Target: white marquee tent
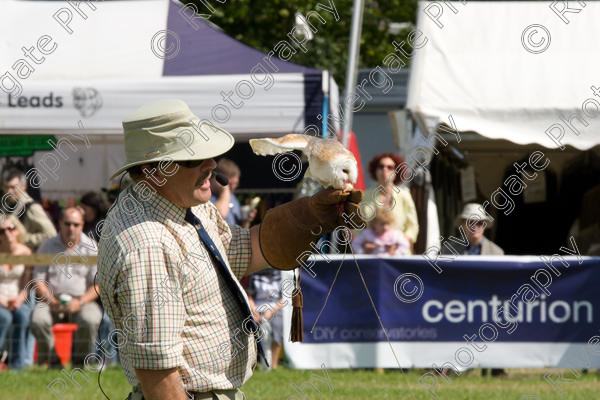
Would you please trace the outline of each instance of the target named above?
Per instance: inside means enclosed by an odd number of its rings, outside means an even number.
[[[491,139],[506,139],[518,144],[536,143],[551,149],[565,144],[584,150],[600,143],[600,90],[591,88],[599,86],[600,57],[595,49],[600,39],[600,25],[596,22],[600,11],[600,2],[568,2],[568,12],[563,9],[567,2],[555,2],[554,12],[547,2],[480,2],[452,3],[454,10],[441,2],[420,2],[418,12],[418,29],[424,33],[429,43],[414,52],[408,94],[407,108],[424,119],[427,131],[433,131],[441,121],[448,123],[448,115],[452,115],[459,131],[472,131]],[[588,126],[576,118],[571,119],[575,132],[560,118],[569,119],[576,113],[584,119]]]
[[[56,173],[60,180],[49,179],[41,189],[48,198],[59,198],[106,186],[108,177],[124,159],[121,122],[124,117],[146,102],[167,98],[178,98],[186,101],[195,114],[229,131],[240,141],[255,136],[274,136],[292,132],[302,132],[308,124],[319,124],[317,114],[337,109],[337,86],[327,72],[294,64],[277,58],[278,52],[264,54],[233,39],[177,2],[166,0],[126,0],[99,2],[0,0],[2,20],[0,32],[0,135],[53,134],[57,139],[68,138],[77,149],[61,146],[68,159],[60,158]],[[79,139],[65,134],[83,134],[91,140],[89,148]],[[48,152],[37,152],[34,156],[36,167]],[[229,92],[234,93],[228,100],[224,99]]]

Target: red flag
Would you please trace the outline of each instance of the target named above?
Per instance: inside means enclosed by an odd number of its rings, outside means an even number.
[[[365,180],[364,175],[363,168],[358,145],[354,132],[350,131],[348,141],[348,148],[353,154],[357,161],[358,176],[356,184],[354,186],[355,189],[366,190]],[[341,130],[338,134],[338,140],[341,140],[342,133]]]

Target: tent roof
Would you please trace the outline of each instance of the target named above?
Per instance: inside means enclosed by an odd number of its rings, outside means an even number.
[[[0,130],[0,134],[47,133],[57,134],[80,129],[78,119],[90,132],[104,134],[121,134],[121,119],[146,102],[162,98],[178,98],[186,101],[194,113],[215,123],[239,137],[249,137],[302,131],[307,124],[319,123],[317,116],[323,109],[323,80],[327,79],[330,87],[330,110],[337,110],[337,87],[331,78],[319,70],[284,61],[273,55],[266,61],[267,54],[251,48],[230,37],[201,18],[193,18],[194,25],[179,12],[183,10],[190,17],[192,12],[173,0],[127,0],[90,2],[0,0],[3,22],[0,26],[0,77]],[[231,107],[222,94],[233,91],[243,93]],[[23,49],[41,47],[45,54],[34,48],[35,61],[25,55]],[[12,91],[11,76],[23,90]],[[264,71],[256,70],[256,65],[263,65]]]
[[[176,57],[165,59],[164,75],[196,75],[249,74],[256,65],[260,63],[266,68],[270,68],[268,63],[274,64],[279,73],[321,73],[317,69],[306,67],[282,60],[272,55],[265,61],[266,54],[232,38],[212,24],[203,19],[196,18],[192,21],[186,20],[180,13],[190,16],[192,10],[183,10],[183,6],[171,1],[169,9],[167,29],[175,33],[180,41],[180,49]],[[167,46],[171,43],[167,42]]]
[[[177,75],[210,75],[249,74],[259,62],[268,67],[262,59],[268,55],[232,38],[204,19],[197,18],[190,21],[179,13],[184,6],[177,2],[168,0],[121,0],[78,5],[86,19],[81,16],[65,1],[51,1],[0,0],[4,22],[0,26],[0,71],[12,71],[11,67],[16,60],[25,58],[21,47],[35,46],[41,35],[49,35],[57,45],[56,50],[47,55],[27,80],[54,80],[143,79]],[[320,70],[299,65],[281,60],[274,55],[268,60],[278,69],[277,73],[320,73]],[[151,43],[154,38],[154,50],[177,45],[173,35],[165,32],[165,28],[178,36],[180,48],[173,57],[165,56],[164,60],[152,52]],[[183,10],[189,18],[191,10]],[[161,37],[166,37],[166,43],[161,42]]]
[[[552,140],[547,130],[557,138],[564,132],[560,145],[571,145],[579,149],[586,149],[600,143],[600,99],[593,95],[591,86],[598,85],[597,72],[600,68],[600,55],[594,50],[600,39],[600,28],[596,16],[600,14],[600,2],[590,2],[578,13],[566,13],[567,24],[543,2],[481,2],[455,3],[456,14],[446,7],[438,22],[444,25],[441,29],[425,12],[426,8],[438,3],[420,2],[418,14],[418,27],[429,40],[421,49],[415,49],[412,62],[407,108],[424,116],[429,130],[435,129],[438,123],[447,121],[451,113],[459,131],[474,131],[489,138],[506,139],[518,144],[537,143],[550,148],[558,147],[557,141]],[[523,33],[532,24],[543,25],[550,33],[550,45],[545,51],[536,54],[526,50],[522,40],[532,50],[539,50],[545,46],[534,47],[542,40],[543,29],[538,28],[536,33],[530,28],[522,39]],[[577,119],[572,121],[579,134],[574,133],[561,118],[569,119],[573,113],[579,113],[590,126],[585,127]],[[582,8],[578,2],[569,2],[570,8]],[[429,14],[436,14],[440,11],[430,7]],[[582,106],[586,107],[587,116],[583,114]],[[526,41],[530,33],[531,44]]]
[[[156,56],[150,48],[151,38],[158,32],[165,29],[169,2],[165,0],[83,2],[79,4],[79,10],[85,15],[85,19],[64,1],[42,1],[0,0],[3,22],[0,26],[0,72],[10,71],[14,76],[13,63],[20,59],[26,59],[21,48],[35,46],[42,35],[49,35],[57,48],[51,53],[44,56],[43,62],[35,66],[35,71],[22,81],[23,88],[27,90],[27,83],[34,81],[57,81],[138,79],[142,80],[162,77],[163,60]],[[34,54],[39,57],[37,49]],[[67,22],[61,24],[60,19]]]

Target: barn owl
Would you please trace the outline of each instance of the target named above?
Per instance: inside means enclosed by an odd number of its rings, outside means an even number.
[[[357,178],[357,162],[353,154],[338,141],[334,139],[322,138],[301,134],[289,134],[279,138],[272,138],[250,139],[250,145],[255,154],[265,156],[288,152],[294,150],[300,150],[308,157],[309,166],[306,171],[305,176],[313,179],[326,188],[331,186],[335,189],[352,190]]]

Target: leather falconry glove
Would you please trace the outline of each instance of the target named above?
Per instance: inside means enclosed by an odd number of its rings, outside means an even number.
[[[361,226],[363,222],[358,215],[357,211],[363,195],[362,191],[345,192],[341,190],[324,189],[309,197],[302,198],[276,207],[268,211],[260,225],[259,238],[260,246],[263,256],[270,265],[276,269],[287,270],[295,269],[301,261],[305,261],[310,255],[311,244],[325,234],[333,231],[339,227],[347,227],[345,219],[350,220],[356,226]],[[303,318],[302,314],[303,298],[300,288],[300,273],[295,281],[292,303],[293,308],[290,335],[290,341],[295,342],[303,342]],[[342,212],[346,214],[344,219]]]
[[[347,192],[337,189],[323,189],[312,196],[298,199],[276,207],[267,212],[260,226],[259,240],[262,253],[267,262],[274,268],[282,270],[288,270],[295,269],[299,264],[299,260],[305,261],[310,254],[311,243],[315,242],[322,236],[333,231],[339,227],[354,227],[346,223],[341,213],[346,213],[346,220],[352,220],[357,226],[361,226],[363,222],[358,215],[357,211],[363,192],[358,190]]]
[[[286,270],[295,269],[301,261],[305,261],[310,255],[311,244],[327,233],[334,231],[338,227],[346,227],[346,218],[359,226],[363,224],[357,212],[363,193],[358,190],[347,192],[337,189],[324,189],[310,197],[304,197],[276,207],[268,211],[260,226],[259,236],[260,248],[265,259],[274,268]],[[303,300],[300,288],[300,273],[294,282],[294,291],[292,297],[292,317],[290,333],[290,341],[295,342],[302,342],[304,329],[303,325],[302,310]]]

